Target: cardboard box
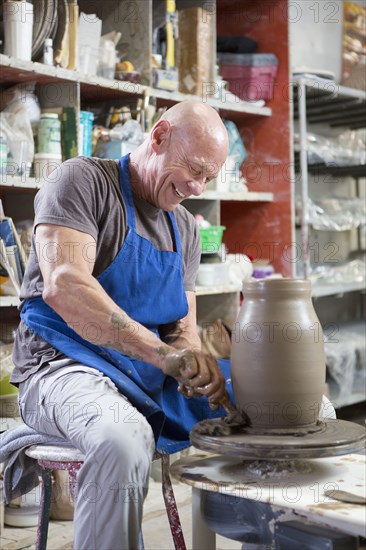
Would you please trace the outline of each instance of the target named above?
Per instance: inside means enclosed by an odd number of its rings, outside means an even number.
[[[203,90],[203,86],[208,83],[212,83],[214,79],[214,66],[216,62],[215,56],[216,45],[215,28],[214,30],[215,20],[214,15],[210,12],[201,8],[189,8],[178,12],[179,30],[179,37],[177,51],[177,62],[179,77],[179,92],[187,94],[202,96]]]

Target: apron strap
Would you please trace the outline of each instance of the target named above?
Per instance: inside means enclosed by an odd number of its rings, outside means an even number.
[[[136,231],[136,225],[134,209],[134,205],[130,181],[129,166],[129,153],[120,159],[120,187],[127,211],[127,224],[132,230]],[[175,248],[176,252],[181,256],[182,254],[180,234],[178,228],[174,214],[170,211],[168,212],[173,232]]]
[[[176,220],[174,215],[173,212],[169,211],[168,213],[173,231],[175,244],[175,249],[177,253],[181,256],[182,256],[182,252],[180,235]]]

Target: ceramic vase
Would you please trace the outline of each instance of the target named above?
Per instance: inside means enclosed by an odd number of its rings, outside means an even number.
[[[269,429],[307,427],[317,422],[325,383],[325,357],[322,329],[311,300],[311,281],[296,279],[270,279],[243,283],[244,300],[232,334],[231,374],[236,406],[249,415],[253,428],[257,427]]]

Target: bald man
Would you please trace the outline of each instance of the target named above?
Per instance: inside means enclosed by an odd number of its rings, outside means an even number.
[[[171,107],[155,125],[145,142],[119,162],[90,158],[79,158],[65,161],[57,177],[43,186],[35,199],[35,221],[31,252],[21,292],[21,321],[14,346],[12,383],[19,386],[19,406],[24,421],[38,431],[65,438],[85,454],[85,461],[78,475],[79,490],[75,513],[75,550],[130,550],[138,548],[143,502],[147,492],[151,462],[155,448],[164,452],[175,452],[189,445],[189,431],[198,420],[224,414],[220,406],[228,402],[229,396],[225,383],[230,374],[211,357],[202,353],[196,328],[195,280],[200,258],[199,234],[193,217],[180,203],[191,195],[200,196],[209,180],[217,175],[227,156],[228,142],[226,130],[218,114],[206,104],[189,101]]]

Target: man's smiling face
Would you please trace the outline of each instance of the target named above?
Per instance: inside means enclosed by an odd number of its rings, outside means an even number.
[[[130,172],[132,189],[139,196],[157,207],[167,211],[172,211],[185,199],[191,196],[199,196],[204,190],[208,181],[216,177],[225,161],[228,153],[228,137],[226,129],[220,117],[216,111],[206,104],[192,100],[188,100],[171,107],[154,126],[145,142],[130,154]]]
[[[180,132],[172,128],[168,145],[156,154],[153,162],[154,166],[153,171],[155,178],[152,190],[152,203],[166,211],[173,210],[185,199],[192,195],[199,196],[204,190],[208,182],[216,177],[226,159],[226,148],[221,146],[214,136],[206,135],[197,136],[193,131],[192,136],[182,136]]]

